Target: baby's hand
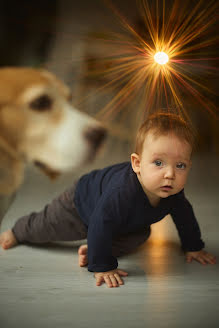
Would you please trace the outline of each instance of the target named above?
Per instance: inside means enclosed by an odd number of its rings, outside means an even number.
[[[96,279],[96,285],[99,286],[103,283],[101,282],[105,282],[109,288],[114,287],[118,287],[118,286],[123,284],[123,280],[119,277],[122,276],[127,276],[128,274],[128,273],[119,269],[114,269],[116,270],[113,270],[105,272],[96,272],[95,271],[94,276]]]
[[[204,265],[208,264],[216,264],[216,257],[207,252],[203,250],[199,250],[201,251],[191,252],[186,252],[186,258],[188,263],[192,262],[193,259],[199,262]]]

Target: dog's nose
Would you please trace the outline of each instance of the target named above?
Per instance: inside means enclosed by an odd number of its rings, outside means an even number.
[[[101,127],[94,127],[92,128],[88,128],[84,133],[85,138],[94,148],[98,148],[105,139],[107,134],[107,132],[105,128]]]

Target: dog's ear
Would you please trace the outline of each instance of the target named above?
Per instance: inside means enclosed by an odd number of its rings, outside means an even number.
[[[23,180],[24,168],[24,164],[19,160],[14,158],[6,149],[1,147],[1,142],[0,144],[0,194],[5,195],[9,195],[11,194],[19,187]]]

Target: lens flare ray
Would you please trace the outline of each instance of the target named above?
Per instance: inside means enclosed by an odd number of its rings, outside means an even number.
[[[218,116],[216,105],[209,99],[208,95],[214,93],[206,82],[209,75],[217,74],[216,62],[218,58],[214,55],[213,46],[217,39],[212,33],[212,27],[215,28],[216,18],[217,1],[213,0],[208,2],[200,0],[191,8],[191,2],[175,0],[168,8],[164,0],[155,0],[150,6],[148,0],[138,0],[137,2],[143,25],[140,31],[129,23],[110,0],[106,3],[113,11],[126,33],[115,33],[97,38],[102,44],[108,55],[99,58],[90,75],[96,78],[101,75],[107,81],[98,90],[113,88],[114,95],[111,100],[107,102],[105,106],[98,111],[97,117],[102,120],[108,119],[112,120],[119,115],[124,119],[126,112],[128,116],[132,112],[125,106],[133,102],[139,107],[135,112],[142,118],[157,108],[164,107],[168,110],[174,107],[183,116],[188,118],[184,94],[191,97],[200,107],[216,117]],[[168,58],[165,63],[159,64],[153,60],[157,53],[165,53]]]

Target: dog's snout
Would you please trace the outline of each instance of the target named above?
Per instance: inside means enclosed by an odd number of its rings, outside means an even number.
[[[93,128],[88,128],[84,133],[84,135],[86,139],[93,147],[97,148],[103,142],[106,137],[107,133],[105,128],[101,127],[97,127]]]

